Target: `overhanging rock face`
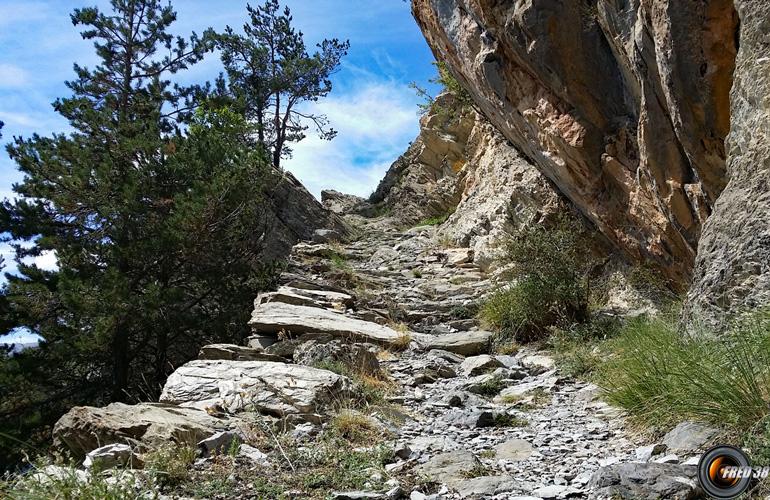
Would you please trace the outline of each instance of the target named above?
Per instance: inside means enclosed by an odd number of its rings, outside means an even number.
[[[488,119],[570,199],[613,243],[637,260],[652,260],[683,287],[690,281],[697,245],[705,221],[726,184],[724,140],[730,127],[730,92],[735,61],[738,19],[731,0],[689,1],[651,0],[583,2],[490,0],[412,0],[414,14],[437,58],[447,63]]]

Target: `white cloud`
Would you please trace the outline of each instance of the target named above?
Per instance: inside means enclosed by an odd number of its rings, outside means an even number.
[[[0,88],[15,88],[22,87],[28,84],[30,79],[28,73],[22,68],[12,64],[0,63]]]
[[[375,189],[389,167],[407,148],[418,132],[418,120],[415,94],[406,85],[390,81],[378,80],[369,80],[344,93],[331,96],[308,107],[305,111],[327,115],[334,129],[340,132],[333,141],[324,141],[311,134],[305,140],[294,146],[294,156],[285,162],[286,168],[294,173],[314,195],[319,196],[322,189],[335,189],[346,193],[367,196]]]

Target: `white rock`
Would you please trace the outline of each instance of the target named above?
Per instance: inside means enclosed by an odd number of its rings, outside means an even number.
[[[268,455],[262,452],[258,449],[250,445],[243,443],[245,444],[241,444],[238,454],[238,456],[250,460],[250,461],[259,465],[266,466],[270,465],[270,461]]]
[[[479,355],[466,358],[462,363],[460,367],[461,372],[466,376],[474,376],[486,373],[497,368],[505,366],[494,357],[487,355]]]
[[[161,402],[202,409],[219,406],[232,413],[251,409],[276,414],[312,413],[330,402],[349,395],[351,384],[350,380],[327,370],[275,362],[246,361],[195,360],[188,363],[179,368],[168,378],[160,397]]]
[[[91,469],[95,467],[100,470],[112,468],[119,466],[130,465],[131,460],[134,456],[132,449],[128,444],[119,444],[117,443],[104,446],[91,451],[87,454],[83,464],[84,468]]]

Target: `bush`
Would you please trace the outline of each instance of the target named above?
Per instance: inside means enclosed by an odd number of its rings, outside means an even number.
[[[651,426],[669,426],[685,419],[696,420],[723,427],[730,431],[742,433],[767,420],[770,413],[770,314],[765,310],[735,324],[731,331],[717,338],[702,332],[694,336],[677,332],[676,323],[669,318],[631,320],[618,338],[608,343],[612,357],[597,371],[597,383],[606,391],[608,401],[625,409],[641,423]]]
[[[560,219],[553,229],[538,225],[525,228],[514,234],[506,246],[506,255],[504,260],[511,264],[511,275],[515,280],[512,284],[495,291],[481,307],[480,316],[487,324],[498,331],[498,344],[509,341],[526,342],[540,340],[547,336],[552,327],[586,321],[588,314],[588,263],[582,243],[582,238],[576,223]]]

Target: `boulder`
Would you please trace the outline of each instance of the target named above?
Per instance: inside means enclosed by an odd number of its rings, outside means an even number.
[[[355,372],[365,373],[371,375],[380,373],[379,363],[375,354],[377,346],[357,343],[352,344],[337,340],[322,342],[315,340],[310,340],[294,348],[294,363],[309,366],[313,366],[322,362],[334,362],[343,364]]]
[[[247,444],[241,444],[237,455],[239,458],[243,458],[257,465],[266,466],[270,464],[269,456],[262,452],[258,449],[254,447]]]
[[[283,331],[295,335],[311,332],[326,333],[347,339],[368,342],[388,346],[397,346],[403,343],[404,334],[385,326],[349,317],[339,313],[318,308],[292,305],[274,302],[259,304],[254,310],[249,324],[255,332],[277,333]]]
[[[237,433],[230,431],[221,431],[223,432],[218,432],[197,443],[198,450],[199,450],[202,457],[209,457],[213,455],[220,455],[229,452],[234,443],[240,443],[241,439]]]
[[[342,239],[342,235],[338,231],[331,229],[318,229],[313,232],[312,242],[317,243],[329,243],[339,241]]]
[[[261,349],[228,344],[211,344],[202,347],[198,355],[198,359],[207,360],[253,361],[272,361],[283,362],[287,360],[277,355],[265,353]]]
[[[351,385],[350,379],[326,370],[275,362],[248,361],[197,360],[183,365],[168,378],[160,397],[161,402],[202,409],[218,406],[232,413],[253,409],[270,415],[304,414],[313,413],[320,410],[332,401],[348,397]]]
[[[417,339],[419,345],[425,350],[438,349],[466,356],[470,356],[488,352],[493,334],[490,332],[478,330],[478,331],[460,332],[434,336],[425,335],[421,336]]]
[[[675,453],[693,453],[701,450],[711,443],[719,434],[719,430],[694,422],[682,422],[664,436],[662,442],[668,451]]]
[[[219,429],[225,429],[232,424],[227,420],[213,417],[204,411],[155,403],[143,403],[135,405],[113,403],[105,407],[75,407],[59,419],[53,430],[54,443],[58,448],[68,450],[77,458],[82,458],[89,452],[106,444],[123,443],[133,443],[150,446],[171,441],[176,443],[194,445],[199,441]]]
[[[702,497],[703,493],[697,483],[697,467],[668,464],[646,463],[623,463],[600,468],[593,476],[589,485],[590,493],[589,498],[594,499],[616,498],[621,499],[656,499],[688,500]]]

